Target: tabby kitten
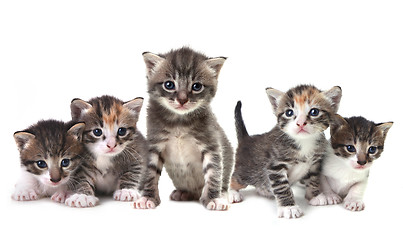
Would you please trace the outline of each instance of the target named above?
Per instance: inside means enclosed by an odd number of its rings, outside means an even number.
[[[147,120],[148,138],[150,145],[150,151],[143,195],[135,204],[135,208],[155,208],[160,202],[158,187],[158,181],[164,165],[176,188],[169,197],[174,201],[187,201],[200,199],[201,203],[209,210],[227,210],[229,205],[228,198],[228,192],[230,177],[233,167],[233,150],[223,130],[219,125],[210,107],[210,103],[217,90],[217,78],[225,59],[224,57],[210,58],[185,47],[177,50],[173,50],[166,54],[157,55],[147,52],[143,54],[147,69],[148,91],[150,96]]]
[[[140,196],[139,191],[140,178],[143,173],[145,161],[148,151],[148,146],[145,139],[136,127],[136,125],[143,102],[143,98],[137,98],[128,102],[124,102],[112,96],[101,96],[103,97],[93,98],[87,102],[79,99],[74,99],[71,104],[71,112],[73,120],[86,122],[86,125],[83,136],[83,141],[90,155],[87,159],[82,171],[78,172],[76,177],[81,180],[77,181],[76,192],[65,201],[67,205],[75,207],[82,207],[95,206],[99,199],[95,197],[95,192],[99,193],[108,194],[113,193],[114,200],[127,201],[131,201],[135,200]]]
[[[364,210],[365,206],[363,201],[363,197],[366,187],[370,168],[374,160],[379,158],[384,149],[384,144],[386,136],[393,122],[382,123],[376,124],[361,117],[343,118],[337,114],[331,125],[331,147],[329,151],[329,155],[324,160],[321,178],[321,193],[316,200],[315,205],[337,204],[343,202],[345,208],[352,211],[359,211]]]
[[[241,101],[236,105],[235,115],[238,143],[235,168],[231,183],[233,202],[239,202],[243,200],[239,190],[250,185],[255,186],[260,194],[269,197],[275,197],[278,205],[278,216],[288,218],[298,218],[304,213],[295,202],[291,188],[292,184],[303,179],[306,186],[306,198],[312,201],[319,193],[319,177],[322,161],[325,156],[328,143],[325,138],[323,131],[329,127],[331,116],[337,112],[341,96],[341,87],[336,87],[324,92],[310,85],[299,85],[285,93],[271,88],[265,89],[272,105],[274,113],[277,117],[277,124],[270,132],[259,135],[249,136],[243,121],[241,113]]]
[[[66,123],[54,120],[48,120],[46,121],[40,121],[25,130],[14,133],[14,138],[20,152],[20,156],[22,172],[21,176],[15,187],[15,191],[12,196],[13,200],[21,201],[36,200],[42,197],[46,197],[51,196],[52,200],[63,203],[69,191],[71,184],[75,180],[71,177],[79,167],[82,161],[82,154],[85,150],[81,140],[85,124],[72,122]]]

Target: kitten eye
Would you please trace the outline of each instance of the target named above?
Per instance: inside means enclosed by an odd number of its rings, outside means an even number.
[[[68,167],[70,164],[70,159],[63,159],[61,162],[61,167]]]
[[[172,81],[165,81],[163,85],[166,90],[174,90],[175,88],[175,83]]]
[[[356,152],[356,151],[355,147],[351,145],[347,145],[346,148],[348,152]]]
[[[316,108],[312,108],[309,113],[309,115],[315,117],[319,115],[320,110]]]
[[[203,86],[201,83],[194,83],[192,86],[192,90],[196,92],[198,92],[202,90]]]
[[[119,128],[118,131],[118,135],[121,136],[125,136],[127,132],[127,129],[125,128]]]
[[[377,149],[378,148],[374,146],[370,146],[368,150],[369,155],[370,154],[372,154],[376,153]]]
[[[102,134],[102,130],[100,129],[95,129],[94,128],[93,133],[96,137],[100,137]]]
[[[37,166],[40,168],[46,168],[47,166],[46,162],[41,160],[37,161],[36,162]]]
[[[293,110],[289,109],[287,111],[286,109],[285,115],[288,117],[290,117],[294,115],[294,114]]]

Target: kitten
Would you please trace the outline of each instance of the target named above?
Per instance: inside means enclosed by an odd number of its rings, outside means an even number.
[[[171,200],[180,201],[200,200],[207,209],[216,210],[227,210],[229,205],[227,193],[229,186],[230,177],[233,167],[233,150],[223,130],[219,125],[210,107],[210,103],[217,90],[217,78],[225,59],[224,57],[210,58],[185,47],[177,50],[173,50],[166,54],[157,55],[147,52],[143,54],[147,69],[148,91],[150,96],[147,120],[148,138],[150,145],[150,152],[148,164],[148,172],[144,188],[143,197],[135,203],[135,208],[155,208],[160,202],[158,187],[158,181],[164,165],[176,189],[170,196]]]
[[[83,136],[83,141],[90,156],[86,160],[86,164],[83,168],[76,176],[81,180],[77,181],[76,193],[66,200],[67,205],[75,207],[82,207],[95,206],[99,199],[95,197],[95,193],[112,194],[115,200],[126,201],[131,201],[135,200],[140,196],[139,191],[140,178],[143,173],[145,161],[148,151],[148,146],[145,139],[136,127],[136,125],[143,102],[143,98],[137,98],[131,101],[125,103],[118,99],[111,96],[101,96],[103,97],[93,98],[87,102],[79,99],[74,99],[71,104],[71,112],[73,120],[86,122],[86,125]]]
[[[277,117],[277,124],[270,132],[259,135],[249,136],[243,121],[241,113],[241,101],[236,105],[235,115],[238,143],[235,168],[231,183],[233,202],[239,202],[243,200],[239,190],[250,185],[255,186],[259,194],[269,197],[275,197],[278,205],[278,217],[295,218],[302,216],[303,212],[295,202],[291,188],[292,184],[303,179],[306,186],[306,198],[312,201],[319,193],[319,175],[321,167],[321,163],[325,156],[328,143],[325,138],[323,131],[329,127],[331,116],[337,112],[341,96],[341,87],[336,87],[324,92],[319,90],[313,86],[305,85],[299,85],[285,93],[271,88],[265,89],[272,105],[274,113]]]
[[[319,195],[314,205],[337,204],[343,202],[345,208],[352,211],[359,211],[364,210],[365,206],[363,201],[363,197],[366,187],[370,168],[374,160],[379,158],[384,149],[384,144],[386,136],[393,122],[382,123],[376,124],[361,117],[344,118],[338,115],[334,119],[331,125],[331,146],[329,150],[329,155],[324,160],[321,178],[321,190],[323,193]]]
[[[12,196],[13,200],[21,201],[36,200],[42,197],[46,197],[51,196],[52,200],[63,203],[74,179],[71,177],[80,166],[84,149],[82,142],[82,135],[85,125],[84,123],[74,123],[72,122],[66,123],[54,120],[49,120],[45,121],[40,121],[25,130],[16,132],[14,138],[20,152],[20,156],[22,172],[21,176],[15,188],[15,191]]]

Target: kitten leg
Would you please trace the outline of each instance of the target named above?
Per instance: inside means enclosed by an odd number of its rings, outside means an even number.
[[[86,171],[82,171],[77,173],[77,174],[71,182],[73,182],[69,186],[69,190],[73,193],[66,197],[65,203],[67,206],[74,207],[84,208],[85,207],[95,207],[99,200],[95,195],[95,188],[94,184],[93,179],[89,174],[90,173]]]
[[[345,197],[343,205],[347,210],[356,211],[361,211],[365,209],[365,205],[363,201],[362,202],[363,197],[367,184],[367,180],[365,180],[357,183],[351,187],[346,197]]]
[[[65,191],[59,191],[55,192],[51,197],[51,201],[52,200],[59,203],[65,203],[66,197],[67,199],[68,193]]]
[[[243,196],[239,191],[239,190],[247,187],[248,186],[240,184],[238,180],[233,176],[231,180],[231,186],[229,196],[229,202],[232,203],[238,203],[243,201]]]
[[[11,197],[15,200],[18,201],[25,201],[36,200],[40,198],[41,197],[38,190],[39,186],[39,184],[37,181],[30,173],[23,171],[19,180],[15,186],[15,188],[14,192]]]
[[[187,191],[179,190],[175,190],[171,193],[170,198],[171,200],[178,201],[190,201],[198,199],[201,196]]]
[[[76,193],[70,196],[66,199],[65,204],[71,207],[85,208],[86,207],[95,207],[99,200],[96,196]]]
[[[306,193],[305,198],[309,200],[309,201],[314,198],[318,196],[321,192],[320,187],[320,173],[322,160],[325,156],[319,156],[315,159],[313,159],[313,163],[306,177],[303,179],[306,187]]]
[[[116,190],[113,195],[113,199],[119,201],[134,201],[140,198],[140,192],[136,189],[130,189],[125,188],[117,190]]]
[[[140,193],[138,189],[142,171],[142,165],[138,164],[130,167],[132,168],[126,172],[120,177],[119,182],[119,189],[114,192],[113,196],[114,200],[121,201],[134,201],[140,198]]]
[[[328,205],[337,204],[341,203],[342,199],[341,198],[338,194],[334,193],[325,175],[320,175],[320,185],[321,193],[317,196],[311,199],[309,202],[310,205],[317,206]]]

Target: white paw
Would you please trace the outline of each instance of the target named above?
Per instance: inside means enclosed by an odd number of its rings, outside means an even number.
[[[116,190],[113,195],[113,198],[118,201],[134,201],[140,198],[141,195],[140,194],[138,190],[132,189],[119,189],[121,190]]]
[[[206,206],[207,209],[210,210],[216,210],[221,211],[228,210],[229,208],[229,203],[227,199],[223,198],[214,198],[216,199],[212,199]]]
[[[290,206],[280,207],[278,209],[278,217],[281,218],[283,217],[289,219],[294,218],[298,218],[302,216],[303,215],[303,211],[301,210],[299,206],[295,205],[294,206]]]
[[[329,204],[327,202],[326,194],[322,193],[317,196],[313,198],[309,201],[309,204],[315,206],[321,206]]]
[[[361,211],[365,209],[365,205],[363,201],[359,200],[349,199],[345,199],[344,203],[343,204],[345,208],[351,211]]]
[[[74,194],[70,196],[65,200],[65,204],[71,207],[77,207],[81,208],[90,207],[94,207],[98,202],[99,201],[97,197],[89,195],[83,194]]]
[[[140,198],[134,202],[134,208],[139,209],[154,209],[156,208],[156,204],[150,199],[149,199],[146,197],[142,197]]]
[[[238,203],[243,201],[243,195],[238,191],[234,190],[230,190],[229,193],[229,203]]]
[[[338,195],[334,193],[330,193],[332,194],[326,194],[327,202],[328,205],[332,205],[341,203],[342,202],[342,198]]]
[[[66,199],[67,195],[67,193],[63,191],[59,192],[60,191],[56,192],[51,196],[51,200],[61,203],[64,203]]]
[[[36,192],[32,189],[16,189],[13,195],[12,194],[12,199],[16,200],[17,201],[26,201],[35,200],[39,199],[39,197]]]

